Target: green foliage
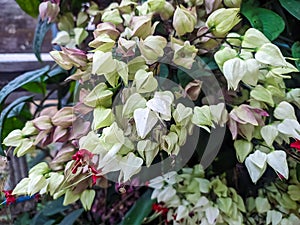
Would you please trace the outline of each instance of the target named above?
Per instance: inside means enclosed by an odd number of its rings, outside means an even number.
[[[45,216],[52,216],[58,213],[61,213],[70,208],[69,206],[63,206],[63,198],[59,198],[55,200],[47,203],[43,209],[42,211]]]
[[[4,86],[0,92],[0,104],[3,104],[4,101],[9,94],[26,84],[34,80],[48,72],[50,67],[48,66],[43,67],[43,68],[25,73],[17,77],[17,78],[10,82],[5,86]]]
[[[152,191],[148,190],[135,202],[135,203],[132,207],[127,213],[122,221],[119,225],[141,225],[145,218],[151,213],[152,204],[156,201],[151,199],[151,195]]]
[[[46,20],[43,21],[39,18],[37,26],[35,32],[33,42],[33,51],[35,55],[39,61],[42,61],[40,54],[41,47],[44,39],[46,35],[46,34],[51,27],[53,25],[50,23]]]
[[[279,1],[282,6],[283,7],[292,15],[299,20],[300,20],[300,4],[299,0],[279,0]]]
[[[38,0],[16,0],[16,1],[22,10],[28,14],[29,15],[35,18],[38,17],[39,13],[39,7],[40,1]]]
[[[65,217],[64,218],[58,225],[70,225],[74,224],[74,223],[79,217],[83,212],[84,210],[82,209],[78,209],[74,211],[69,214]]]
[[[17,111],[15,110],[19,111],[19,105],[25,104],[23,103],[29,101],[32,99],[32,96],[23,96],[13,102],[1,112],[0,119],[0,155],[3,155],[4,157],[4,152],[2,147],[2,143],[3,137],[4,137],[10,132],[15,129],[17,128],[15,127],[10,127],[4,126],[5,121],[9,114],[12,112]],[[15,116],[15,113],[14,113],[9,116]],[[16,123],[8,123],[12,125]],[[4,136],[3,134],[4,132]]]
[[[24,74],[11,82],[0,91],[0,107],[5,102],[5,98],[12,92],[22,88],[30,92],[42,94],[44,98],[34,114],[34,118],[28,114],[27,102],[31,97],[22,97],[3,109],[0,119],[0,141],[15,148],[17,156],[27,155],[30,169],[29,176],[17,184],[13,194],[18,195],[39,193],[51,196],[57,200],[49,202],[46,196],[38,206],[31,224],[63,225],[76,224],[110,224],[122,220],[119,225],[161,224],[167,217],[179,224],[300,224],[299,215],[292,214],[299,206],[299,164],[300,144],[293,141],[300,139],[299,108],[300,90],[297,85],[298,72],[292,60],[296,60],[296,67],[300,67],[300,42],[292,43],[299,38],[291,32],[294,20],[289,21],[281,5],[298,19],[298,3],[293,1],[268,2],[255,0],[215,1],[213,6],[204,1],[184,0],[185,4],[179,6],[177,1],[156,0],[115,2],[107,8],[111,1],[69,0],[48,7],[46,13],[55,13],[51,21],[58,24],[57,44],[61,45],[61,51],[55,50],[49,53],[58,65],[51,70],[47,67]],[[177,168],[185,155],[184,146],[191,144],[194,140],[188,139],[192,134],[195,138],[196,149],[195,153],[180,172],[166,171],[162,164],[162,175],[150,180],[147,186],[138,190],[133,187],[136,179],[131,179],[143,170],[169,157],[172,168]],[[35,34],[33,48],[36,56],[41,62],[40,51],[45,35],[52,25],[39,19]],[[57,97],[56,109],[47,110],[47,99],[54,92]],[[205,173],[200,164],[206,156],[210,157]],[[86,25],[92,23],[97,24],[94,31]],[[194,133],[195,125],[200,129],[199,135]],[[30,219],[27,213],[24,224]],[[211,135],[218,133],[215,141]],[[286,181],[280,183],[276,176]],[[162,62],[167,56],[170,62]],[[150,216],[153,203],[157,201]],[[117,186],[122,194],[116,193]],[[114,186],[113,182],[121,183]]]
[[[300,68],[300,42],[298,41],[299,42],[295,42],[292,46],[291,51],[292,49],[292,55],[295,59],[296,57],[296,65],[299,70]]]
[[[272,41],[276,39],[283,31],[285,27],[285,23],[284,21],[279,15],[272,11],[264,8],[253,7],[253,5],[248,2],[247,2],[242,6],[241,11],[241,13],[248,19],[252,27],[253,27],[259,30],[264,33],[267,38]]]
[[[43,96],[46,92],[46,84],[45,82],[33,81],[35,82],[30,82],[22,86],[22,88],[28,91],[35,93],[43,94]]]
[[[62,214],[67,210],[70,209],[70,206],[63,206],[63,198],[58,198],[58,199],[51,201],[47,202],[39,212],[35,215],[30,224],[32,225],[49,224],[47,225],[57,224],[57,222],[61,221],[60,225],[61,224],[66,225],[71,225],[77,220],[78,216],[82,213],[81,209],[73,212],[77,212],[73,214],[72,213],[68,214],[65,218]]]

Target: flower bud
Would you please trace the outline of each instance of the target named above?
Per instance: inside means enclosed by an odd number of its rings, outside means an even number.
[[[66,56],[63,52],[59,51],[51,51],[50,54],[51,56],[60,67],[66,70],[70,70],[73,66],[71,62],[66,61],[67,57]]]
[[[131,25],[133,32],[132,30],[132,35],[135,36],[137,36],[144,39],[152,33],[151,22],[151,17],[149,16],[136,16],[132,18]]]
[[[242,0],[224,0],[223,2],[226,7],[233,8],[240,8],[241,6]]]
[[[83,28],[74,28],[75,40],[76,45],[80,45],[88,36],[88,32]]]
[[[64,107],[55,114],[52,118],[52,123],[56,126],[61,126],[63,128],[67,128],[72,125],[76,118],[74,114],[74,110],[73,107]]]
[[[220,8],[212,13],[208,18],[206,22],[206,26],[210,28],[212,32],[215,36],[223,36],[227,34],[234,26],[238,24],[241,20],[238,15],[239,13],[239,8],[231,8],[227,9],[223,8]]]
[[[110,52],[113,47],[114,47],[115,43],[115,41],[109,37],[110,36],[104,33],[97,37],[92,41],[89,44],[89,46],[97,49],[103,52]]]
[[[254,28],[250,28],[245,32],[242,43],[242,47],[246,48],[259,48],[263,45],[267,43],[270,43],[270,41],[266,38],[264,34],[258,30]],[[254,49],[252,50],[255,51]]]
[[[102,106],[95,108],[93,114],[94,118],[92,126],[94,130],[96,130],[100,128],[110,126],[114,121],[114,114],[112,113],[112,109],[102,107]]]
[[[158,143],[154,142],[151,141],[147,139],[148,140],[142,140],[137,143],[137,150],[140,155],[146,162],[146,166],[149,167],[157,154],[159,150],[159,148]]]
[[[96,38],[102,34],[107,34],[111,39],[116,40],[120,34],[121,33],[117,30],[115,25],[111,23],[107,22],[102,23],[98,24],[94,32],[93,33],[95,38]]]
[[[199,80],[195,80],[193,81],[188,83],[185,88],[185,92],[189,98],[193,101],[197,100],[200,93],[202,84],[203,82]]]
[[[184,0],[184,2],[188,4],[190,6],[199,6],[203,5],[204,1],[202,0]]]
[[[51,162],[50,166],[59,164],[64,163],[71,160],[73,155],[74,155],[75,151],[74,147],[72,145],[69,145],[65,146],[58,151],[57,154]]]
[[[49,23],[53,22],[56,18],[60,10],[60,9],[59,5],[55,3],[52,3],[49,1],[45,2],[42,2],[39,6],[39,13],[42,20],[46,20],[44,19],[48,18],[48,23]]]
[[[72,68],[73,66],[80,67],[85,67],[87,62],[87,58],[86,54],[82,51],[78,49],[74,49],[62,47],[62,51],[51,51],[50,54],[57,64],[58,64],[64,69],[68,70]]]
[[[187,9],[182,6],[178,7],[177,5],[173,18],[173,26],[176,31],[176,33],[180,36],[184,35],[184,34],[192,32],[194,30],[197,20],[197,15],[194,7],[191,11]]]
[[[293,89],[292,89],[287,93],[286,98],[287,101],[295,104],[295,106],[296,104],[299,109],[300,107],[300,88],[295,88]]]
[[[16,157],[20,157],[26,154],[27,153],[31,152],[36,149],[35,148],[35,147],[33,143],[30,139],[26,138],[24,139],[22,139],[21,144],[16,147],[14,151],[14,155],[15,154],[18,156]]]
[[[223,66],[225,62],[236,57],[238,53],[237,52],[237,51],[228,47],[226,47],[218,51],[214,54],[214,58],[220,69],[223,70]]]
[[[94,74],[98,74],[99,75],[113,72],[116,68],[116,64],[113,58],[112,59],[112,54],[111,52],[107,52],[105,53],[99,50],[100,51],[96,51],[93,57],[92,73]]]
[[[260,62],[266,64],[268,64],[274,66],[287,66],[287,63],[279,48],[275,45],[271,43],[266,43],[259,48],[255,55],[255,59]]]
[[[109,10],[104,12],[102,16],[102,21],[105,22],[110,22],[116,25],[121,24],[123,21],[122,17],[121,17],[118,9],[112,9],[114,10]]]
[[[22,133],[24,136],[35,135],[39,132],[38,131],[34,125],[33,121],[27,121],[23,129],[22,128]]]
[[[164,0],[148,0],[147,3],[151,12],[157,12],[163,10],[164,6],[166,1]]]
[[[182,42],[173,38],[171,40],[171,46],[174,51],[173,61],[175,64],[183,67],[189,69],[191,68],[195,58],[198,51],[196,47],[194,45],[190,45],[189,41]]]
[[[122,0],[118,8],[121,12],[122,14],[127,13],[125,14],[129,14],[131,13],[133,8],[132,6],[138,5],[137,4],[137,3],[133,1],[129,0]]]
[[[176,133],[174,132],[170,132],[166,135],[165,135],[162,137],[163,141],[161,148],[165,151],[170,155],[176,153],[179,146],[177,145],[178,139],[178,137]]]
[[[120,37],[118,41],[118,46],[116,50],[117,53],[122,54],[122,57],[127,57],[134,56],[135,54],[135,52],[136,42],[132,40],[127,40],[121,37]]]
[[[69,33],[73,30],[74,26],[74,20],[73,15],[70,11],[69,13],[66,13],[59,18],[59,21],[58,26],[59,30],[63,30],[68,32]]]
[[[21,130],[17,129],[18,130],[12,130],[14,131],[10,132],[8,136],[4,139],[3,144],[7,146],[14,146],[14,147],[18,146],[21,142],[23,138],[23,135]]]
[[[91,107],[103,106],[104,107],[110,107],[112,103],[112,98],[113,92],[109,90],[105,83],[100,83],[85,97],[84,102],[84,104]]]
[[[46,130],[50,130],[53,126],[51,122],[51,120],[49,116],[43,115],[45,116],[41,116],[34,119],[33,122],[34,126],[40,131]]]
[[[77,17],[76,24],[77,27],[81,27],[83,28],[87,26],[89,19],[88,14],[85,12],[79,12]]]
[[[174,10],[174,8],[172,4],[166,1],[162,10],[159,11],[160,16],[163,21],[165,21],[169,19],[173,16],[175,8]]]
[[[68,58],[69,60],[74,66],[79,67],[85,67],[87,62],[87,57],[84,51],[78,49],[72,48],[73,49],[69,48],[62,47],[62,50]]]
[[[155,62],[158,58],[163,56],[164,52],[164,48],[166,47],[167,43],[166,39],[164,37],[160,36],[149,36],[144,40],[141,39],[138,45],[139,48],[142,55],[145,59],[148,64],[151,64]]]
[[[274,117],[280,120],[288,119],[292,119],[297,120],[297,118],[295,114],[295,111],[292,105],[289,103],[285,101],[281,101],[277,106],[274,111]]]
[[[231,88],[233,88],[233,90],[236,90],[240,81],[241,81],[247,71],[247,67],[245,62],[242,59],[238,58],[234,58],[225,62],[223,68],[223,72],[228,84],[228,90]]]
[[[226,40],[229,44],[237,46],[241,46],[242,41],[242,37],[240,34],[236,33],[235,33],[231,32],[233,33],[229,33],[226,38]]]
[[[56,36],[52,41],[51,43],[54,44],[56,44],[64,46],[68,44],[71,40],[69,33],[65,31],[62,31],[58,32]]]

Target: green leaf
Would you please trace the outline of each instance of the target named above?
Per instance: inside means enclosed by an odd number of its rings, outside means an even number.
[[[84,210],[82,209],[78,209],[74,211],[66,216],[58,225],[70,225],[75,224],[73,223],[77,220]]]
[[[37,212],[39,213],[35,214],[34,218],[32,220],[31,225],[35,225],[46,224],[49,220],[49,218],[42,214],[44,213],[41,212]]]
[[[299,20],[300,20],[300,1],[298,0],[279,0],[279,1],[282,6],[283,7],[291,14]]]
[[[141,225],[144,220],[144,218],[148,216],[152,209],[152,205],[155,201],[156,200],[152,200],[151,197],[152,192],[149,190],[147,190],[135,203],[131,208],[126,214],[123,220],[119,225]]]
[[[42,94],[45,94],[46,92],[46,83],[42,82],[30,82],[22,86],[22,88],[30,92]]]
[[[158,76],[163,78],[167,78],[169,74],[169,70],[167,65],[162,63],[161,63],[159,68],[159,72]]]
[[[5,155],[2,146],[2,136],[4,125],[5,120],[10,111],[12,110],[20,104],[24,102],[28,101],[33,97],[31,96],[24,96],[19,98],[13,102],[1,112],[0,119],[0,155]],[[1,90],[0,94],[2,92]],[[2,95],[0,96],[1,98],[2,96]]]
[[[10,82],[5,86],[4,86],[0,92],[0,104],[2,104],[8,95],[12,92],[26,84],[43,75],[48,71],[50,67],[48,65],[44,67],[43,68],[25,73],[19,76],[15,79]]]
[[[292,55],[294,58],[298,58],[297,62],[296,60],[295,63],[299,71],[300,69],[300,42],[298,41],[296,42],[292,45],[291,51],[292,49]]]
[[[203,60],[202,64],[203,63],[211,70],[215,70],[219,68],[213,57],[205,56],[199,57]]]
[[[47,22],[47,20],[42,21],[40,17],[35,31],[33,42],[33,51],[38,60],[41,61],[40,50],[45,36],[48,30],[51,28],[52,24]]]
[[[64,198],[62,197],[59,198],[53,201],[49,202],[45,205],[45,207],[42,211],[45,216],[51,216],[61,212],[66,211],[64,210],[71,208],[68,206],[63,206],[63,202]]]
[[[185,86],[189,83],[195,79],[190,76],[185,72],[181,70],[178,70],[177,75],[178,80],[182,87],[185,88]]]
[[[272,41],[276,39],[283,31],[285,27],[285,23],[284,21],[279,15],[272,11],[264,8],[258,8],[248,3],[246,3],[242,5],[241,12],[249,21],[252,27],[253,27],[259,30],[264,33],[264,34],[268,39]]]
[[[39,15],[39,8],[40,0],[16,0],[17,4],[19,5],[21,9],[29,15],[35,18]]]
[[[19,116],[25,104],[25,102],[21,103],[12,109],[9,113],[6,118],[10,118],[14,117]]]
[[[55,220],[49,220],[43,225],[51,225],[55,223]]]

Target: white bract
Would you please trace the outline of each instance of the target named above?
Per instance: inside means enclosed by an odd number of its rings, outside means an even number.
[[[223,68],[223,72],[226,79],[228,83],[228,90],[232,88],[234,90],[236,90],[240,81],[242,80],[247,71],[247,66],[244,60],[243,60],[239,58],[235,58],[228,60],[224,63]]]
[[[258,150],[256,150],[256,151],[248,156],[245,161],[245,164],[247,168],[252,181],[255,183],[256,183],[263,174],[265,172],[267,165],[267,154]]]

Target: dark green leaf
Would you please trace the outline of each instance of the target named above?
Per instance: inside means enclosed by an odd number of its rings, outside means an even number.
[[[77,220],[84,210],[82,209],[78,209],[74,211],[66,216],[58,225],[71,225]]]
[[[203,63],[205,63],[207,67],[211,70],[215,70],[219,68],[215,61],[213,57],[204,56],[200,57],[201,59],[202,61],[203,59]]]
[[[40,17],[35,31],[33,42],[33,50],[35,54],[35,55],[39,61],[43,61],[41,60],[40,51],[41,47],[45,36],[48,30],[51,28],[52,24],[47,22],[47,20],[42,21]]]
[[[282,6],[283,7],[291,14],[299,20],[300,20],[300,1],[298,0],[279,0],[279,1]]]
[[[46,92],[46,83],[42,82],[32,82],[28,83],[22,86],[22,88],[30,92],[42,94],[45,94]]]
[[[58,75],[64,74],[68,74],[67,71],[58,66],[56,67],[50,71],[49,70],[48,77],[52,77],[51,78]]]
[[[12,109],[9,113],[6,118],[10,118],[14,117],[19,116],[19,115],[21,112],[25,104],[25,102],[23,102],[21,103]]]
[[[0,92],[0,104],[2,104],[8,95],[12,92],[26,84],[39,77],[43,75],[48,71],[50,67],[48,65],[44,67],[43,68],[25,73],[19,76],[10,82],[5,86],[4,86]]]
[[[37,215],[36,213],[31,223],[31,225],[39,225],[47,223],[49,220],[49,218],[44,215],[43,214],[42,212],[38,212]]]
[[[23,213],[22,215],[19,215],[14,223],[14,225],[30,225],[31,221],[29,214],[30,213],[25,212],[27,213]]]
[[[167,65],[162,63],[161,63],[159,68],[159,72],[158,76],[160,77],[167,78],[169,74],[169,70]]]
[[[292,46],[292,50],[291,48],[292,52],[292,56],[295,58],[298,58],[296,62],[295,63],[299,71],[300,69],[300,42],[298,41],[299,42],[295,42]]]
[[[7,116],[11,110],[12,110],[20,104],[22,104],[24,102],[28,101],[33,97],[31,96],[24,96],[19,98],[13,102],[1,112],[0,119],[0,155],[4,155],[4,152],[2,146],[2,136],[4,128],[6,129],[6,127],[4,125],[5,119],[6,121]]]
[[[69,75],[68,71],[65,70],[58,66],[55,67],[55,68],[50,71],[49,72],[47,76],[45,77],[44,81],[48,82],[47,83],[47,84],[56,83],[56,84],[59,83],[67,78]]]
[[[21,9],[29,15],[35,18],[39,15],[39,8],[40,0],[16,0],[17,4],[19,5]]]
[[[152,209],[152,205],[155,201],[156,200],[152,200],[151,197],[152,191],[148,190],[135,202],[135,203],[131,208],[126,214],[123,220],[119,225],[141,225],[145,218],[146,217],[148,216]]]
[[[260,8],[254,7],[250,4],[246,3],[242,5],[241,12],[249,21],[253,27],[259,30],[264,33],[267,38],[272,41],[276,39],[283,31],[285,27],[285,25],[284,21],[279,15],[272,11],[264,8]]]
[[[36,152],[37,152],[35,157],[30,159],[28,163],[28,168],[31,168],[41,162],[45,161],[45,159],[48,155],[49,156],[46,151],[36,150]]]
[[[51,216],[64,211],[69,208],[71,207],[67,206],[63,206],[63,199],[64,201],[63,197],[60,198],[55,200],[47,203],[45,206],[45,208],[43,210],[43,214],[47,216]]]
[[[55,223],[55,220],[48,220],[47,222],[42,225],[51,225]]]
[[[194,78],[193,78],[185,72],[181,70],[178,70],[177,75],[178,80],[180,85],[181,85],[184,89],[186,85],[190,82],[194,80]]]

